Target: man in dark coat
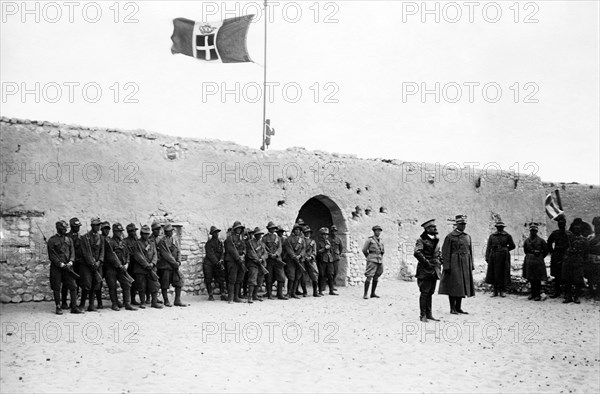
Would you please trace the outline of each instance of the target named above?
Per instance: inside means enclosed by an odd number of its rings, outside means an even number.
[[[534,224],[529,226],[530,232],[530,236],[525,240],[523,248],[525,254],[525,258],[523,266],[523,277],[529,281],[531,286],[531,294],[529,297],[530,300],[539,301],[541,300],[541,281],[545,281],[547,278],[547,274],[544,259],[548,252],[547,243],[537,235],[538,231],[538,226]]]
[[[267,254],[265,246],[261,241],[261,239],[264,233],[258,226],[253,231],[249,233],[249,238],[246,245],[247,252],[246,257],[248,272],[248,282],[247,303],[253,303],[253,301],[263,301],[261,297],[258,296],[258,290],[264,279],[264,272],[266,269],[266,264]]]
[[[369,286],[372,285],[370,298],[380,298],[376,293],[379,278],[383,273],[383,256],[385,252],[383,241],[381,238],[382,227],[378,225],[372,226],[373,235],[368,238],[363,245],[362,252],[366,259],[366,263],[365,276],[366,278],[364,286],[364,299],[368,299]]]
[[[434,218],[422,224],[424,231],[417,240],[416,243],[414,254],[418,261],[416,274],[417,282],[420,292],[419,304],[420,308],[420,320],[425,323],[429,320],[440,321],[432,316],[432,295],[434,294],[437,281],[441,276],[441,254],[439,244],[438,233]]]
[[[220,290],[220,299],[226,302],[227,298],[225,291],[225,282],[223,262],[224,254],[224,244],[219,238],[219,234],[221,230],[214,226],[211,226],[209,233],[211,237],[205,244],[205,256],[203,264],[204,279],[209,297],[209,301],[214,301],[213,290],[212,284],[214,279]]]
[[[495,225],[497,231],[490,235],[487,245],[485,259],[488,265],[485,282],[493,285],[494,289],[492,297],[500,296],[505,298],[505,292],[510,283],[510,252],[516,247],[510,234],[504,231],[505,226],[504,222],[500,220]]]
[[[50,261],[50,286],[53,292],[56,308],[55,313],[59,315],[63,315],[61,301],[61,285],[70,291],[71,299],[71,313],[83,313],[77,308],[76,301],[76,284],[75,277],[72,270],[75,253],[72,239],[67,234],[67,230],[68,226],[66,222],[61,220],[55,224],[57,233],[50,238],[47,243],[48,250],[48,254]]]
[[[320,279],[319,288],[319,294],[322,295],[325,288],[325,283],[327,283],[329,287],[329,295],[339,295],[334,291],[333,280],[334,272],[332,248],[329,236],[329,230],[326,226],[320,229],[320,235],[317,241],[317,258],[319,266]]]
[[[330,228],[330,235],[329,233],[332,248],[333,264],[333,277],[334,291],[338,291],[336,290],[335,285],[337,279],[339,268],[339,264],[341,256],[343,252],[343,244],[341,238],[337,234],[338,230],[336,226],[332,225]]]
[[[600,299],[600,217],[593,217],[592,224],[594,227],[594,234],[589,237],[589,257],[586,264],[584,266],[584,276],[588,279],[588,283],[590,290],[590,296],[598,300]]]
[[[558,229],[553,231],[548,238],[547,242],[548,250],[551,255],[550,268],[551,274],[554,278],[554,292],[549,298],[555,298],[559,297],[561,293],[562,277],[562,264],[567,250],[569,246],[569,242],[566,227],[566,217],[562,214],[553,219],[557,221]]]
[[[148,238],[150,231],[149,227],[147,230],[143,227],[144,232],[141,238],[137,239],[136,232],[138,229],[132,222],[125,227],[129,237],[124,239],[124,243],[130,256],[130,266],[132,266],[132,271],[135,277],[135,282],[140,298],[139,308],[145,309],[145,295],[147,291],[151,292],[153,300],[156,300],[157,293],[160,288],[156,271],[157,254],[155,244],[150,242]],[[159,309],[163,306],[155,302],[151,306]]]
[[[475,291],[472,272],[474,268],[472,249],[471,237],[464,232],[466,225],[466,218],[462,215],[457,215],[455,219],[456,229],[446,236],[442,248],[442,253],[443,271],[438,293],[447,295],[449,296],[450,310],[450,314],[469,314],[461,308],[462,298],[475,296]]]
[[[100,289],[102,281],[100,271],[104,258],[104,241],[103,237],[99,232],[102,221],[98,218],[91,219],[91,229],[88,233],[81,237],[81,244],[84,261],[80,268],[80,280],[82,289],[82,293],[80,307],[82,310],[85,306],[85,301],[89,296],[89,304],[88,311],[98,311],[94,304],[94,299],[96,295],[96,291]]]
[[[567,231],[569,246],[567,250],[563,261],[561,273],[565,291],[565,298],[563,303],[568,303],[572,302],[579,304],[579,298],[581,289],[584,285],[583,266],[589,255],[589,243],[587,239],[584,235],[585,227],[578,223],[574,223],[571,227],[572,231]]]
[[[127,268],[129,264],[130,257],[122,236],[124,229],[120,223],[114,223],[112,227],[113,236],[106,238],[107,242],[105,245],[105,277],[109,291],[109,295],[112,304],[111,309],[119,312],[121,305],[118,299],[117,283],[120,284],[123,295],[123,305],[126,310],[134,311],[138,309],[131,306],[130,291],[131,283],[130,278],[127,272]]]
[[[80,240],[81,236],[79,232],[80,230],[81,224],[78,218],[74,217],[75,218],[71,218],[69,222],[70,230],[67,234],[72,240],[75,252],[73,263],[73,271],[79,275],[79,269],[83,261],[83,257]],[[70,291],[68,287],[63,284],[62,289],[62,302],[61,309],[66,309],[70,307],[66,304],[67,295]],[[79,308],[76,309],[83,313],[83,310],[79,310]],[[77,298],[73,299],[76,303]],[[75,294],[77,295],[77,290]]]
[[[305,241],[304,259],[307,272],[303,275],[305,280],[310,280],[312,284],[313,292],[313,297],[321,297],[318,292],[318,288],[319,272],[316,260],[316,242],[311,238],[312,232],[311,228],[307,225],[303,230]],[[303,287],[305,297],[307,293],[305,289],[307,288]]]
[[[238,220],[233,224],[231,233],[227,238],[224,244],[225,248],[225,256],[224,260],[227,266],[228,276],[228,302],[230,303],[234,302],[239,303],[243,301],[239,298],[240,291],[246,268],[245,263],[246,246],[243,237],[244,226]]]
[[[158,274],[160,281],[164,305],[168,307],[170,304],[168,297],[168,290],[171,285],[174,287],[175,295],[174,306],[187,307],[181,300],[181,292],[184,284],[184,280],[179,268],[181,267],[180,256],[180,248],[178,240],[173,236],[174,228],[169,222],[163,229],[165,235],[158,240],[157,253],[158,258],[157,265]]]
[[[281,236],[276,233],[281,229],[270,220],[267,225],[268,233],[263,236],[261,240],[265,246],[265,249],[267,253],[267,269],[269,272],[266,276],[265,280],[266,294],[268,299],[272,299],[272,287],[274,282],[277,282],[277,298],[279,299],[286,300],[287,298],[283,293],[283,288],[285,281],[284,263],[282,259],[283,247],[282,231]]]
[[[288,282],[288,298],[293,298],[297,299],[299,298],[296,294],[297,285],[303,276],[303,271],[301,265],[303,263],[304,255],[304,246],[305,240],[302,234],[302,228],[300,224],[294,224],[292,231],[292,235],[289,236],[284,243],[283,247],[286,251],[285,255],[286,271]]]

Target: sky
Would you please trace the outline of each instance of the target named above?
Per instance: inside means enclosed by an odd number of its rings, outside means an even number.
[[[279,150],[300,145],[308,149],[353,154],[363,158],[380,158],[433,163],[493,167],[541,176],[544,181],[600,184],[599,3],[595,1],[456,1],[272,1],[267,18],[267,94],[267,115],[276,131],[270,149]],[[152,1],[42,2],[2,1],[0,37],[1,116],[124,129],[143,129],[176,136],[227,140],[257,149],[262,143],[264,40],[265,15],[261,1]],[[248,33],[249,63],[222,64],[171,54],[172,19],[179,17],[209,22],[251,13],[256,15]]]

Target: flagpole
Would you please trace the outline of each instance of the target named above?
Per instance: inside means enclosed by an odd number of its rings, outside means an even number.
[[[267,92],[266,88],[267,72],[267,0],[265,0],[264,3],[265,32],[264,33],[264,68],[263,91],[263,108],[262,131],[262,146],[261,148],[264,152],[265,148],[265,142],[266,134],[265,136],[266,126],[266,98]]]

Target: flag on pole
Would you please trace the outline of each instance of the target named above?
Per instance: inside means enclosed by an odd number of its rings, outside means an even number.
[[[171,50],[173,54],[179,53],[185,55],[208,61],[216,61],[224,63],[251,62],[247,48],[247,34],[253,15],[246,15],[215,22],[197,22],[184,18],[177,18],[173,20],[174,30],[171,37],[173,44]]]
[[[559,216],[564,214],[564,212],[560,209],[555,204],[551,193],[548,193],[545,200],[545,209],[547,214],[551,219],[556,220]]]

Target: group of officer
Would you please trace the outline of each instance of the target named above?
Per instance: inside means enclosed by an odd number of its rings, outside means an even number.
[[[139,229],[132,223],[125,228],[119,223],[112,224],[112,236],[109,237],[111,226],[109,222],[94,218],[90,222],[91,230],[84,234],[80,234],[81,222],[76,218],[71,218],[69,224],[62,220],[56,223],[56,233],[47,242],[50,264],[50,285],[53,292],[57,314],[62,314],[62,310],[70,307],[72,313],[84,313],[86,302],[90,302],[86,311],[93,312],[103,308],[102,299],[102,285],[105,278],[109,294],[112,310],[118,311],[122,308],[134,311],[147,305],[157,308],[176,306],[185,307],[181,300],[181,289],[184,283],[180,270],[180,248],[177,240],[173,236],[173,225],[154,223],[151,228],[145,224]],[[169,300],[168,291],[171,285],[175,289],[175,299],[172,305]],[[118,298],[117,283],[121,286],[123,302]],[[77,304],[78,286],[81,290],[80,304]],[[162,301],[158,299],[158,290],[162,291]],[[70,306],[66,302],[70,292]],[[139,303],[135,298],[139,294]],[[140,230],[140,237],[136,234]]]
[[[538,227],[535,223],[529,226],[529,236],[525,239],[523,247],[525,255],[522,274],[530,283],[532,289],[528,300],[541,301],[541,282],[548,279],[544,258],[551,253],[551,274],[554,278],[554,293],[549,297],[558,298],[564,290],[564,303],[580,303],[579,297],[586,277],[591,292],[598,300],[600,292],[600,217],[595,217],[592,222],[594,230],[580,218],[574,219],[569,229],[566,231],[566,217],[562,214],[555,218],[559,229],[550,234],[547,242],[538,236]],[[414,255],[418,261],[416,276],[420,292],[419,304],[421,322],[430,320],[439,321],[431,313],[432,294],[434,294],[437,280],[440,280],[439,294],[449,295],[450,314],[469,314],[462,309],[462,298],[474,296],[475,292],[472,272],[474,268],[471,238],[465,231],[466,225],[466,217],[458,214],[455,218],[455,229],[446,236],[440,250],[437,228],[434,220],[429,220],[420,225],[425,229],[417,240]],[[496,231],[489,236],[486,249],[485,258],[488,265],[485,281],[493,286],[492,297],[505,297],[506,290],[511,280],[511,271],[510,251],[516,247],[511,235],[505,231],[505,223],[499,219],[495,224]],[[365,298],[367,290],[365,283]]]
[[[214,226],[209,229],[210,238],[205,245],[205,258],[203,262],[204,279],[210,301],[214,301],[213,282],[219,287],[221,299],[230,302],[243,302],[244,298],[249,303],[264,300],[258,293],[264,282],[265,289],[264,298],[286,300],[292,298],[308,297],[307,283],[312,284],[312,297],[323,297],[327,285],[330,295],[336,295],[335,281],[338,273],[340,257],[343,252],[343,245],[335,226],[321,228],[317,237],[312,238],[312,229],[304,223],[302,219],[298,219],[288,237],[285,229],[271,221],[266,226],[266,232],[258,227],[247,229],[237,220],[228,231],[224,242],[218,236],[222,230]],[[287,281],[287,294],[283,293]],[[272,293],[275,284],[277,293]]]

